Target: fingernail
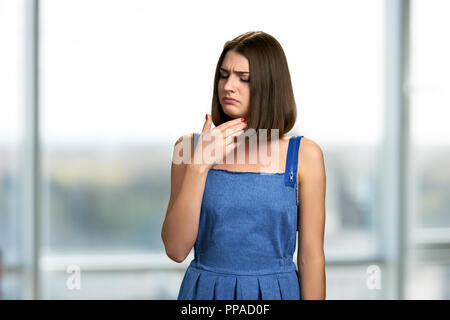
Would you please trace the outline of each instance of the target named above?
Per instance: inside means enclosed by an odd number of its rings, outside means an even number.
[[[205,114],[205,120],[207,120],[208,116],[207,118],[207,114]]]
[[[245,118],[241,118],[241,121],[244,122],[247,120]]]

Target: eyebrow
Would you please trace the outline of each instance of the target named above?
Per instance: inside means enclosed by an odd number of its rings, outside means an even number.
[[[240,74],[249,74],[249,72],[243,71],[234,71],[235,73]],[[220,67],[220,70],[228,72],[230,71],[222,67]]]

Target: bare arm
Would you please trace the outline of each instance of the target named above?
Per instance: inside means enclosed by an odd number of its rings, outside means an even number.
[[[301,298],[314,300],[325,299],[326,292],[325,258],[323,249],[324,241],[326,177],[323,154],[319,146],[311,140],[302,138],[299,154],[299,173],[300,177],[299,192],[299,198],[300,202],[299,211],[299,219],[298,250],[297,263],[299,271],[299,280],[301,291]]]
[[[199,166],[185,163],[176,164],[172,162],[171,173],[171,193],[165,219],[162,228],[161,236],[164,243],[167,255],[173,260],[177,262],[183,262],[191,250],[195,242],[198,232],[201,204],[207,175],[208,171]],[[193,146],[193,139],[192,134],[180,138],[176,143],[174,149],[174,157],[176,156],[177,146],[181,143],[183,138],[190,140],[190,145]],[[182,148],[180,152],[180,157],[184,156]]]

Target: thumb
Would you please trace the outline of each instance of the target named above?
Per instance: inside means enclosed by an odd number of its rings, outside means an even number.
[[[202,131],[202,133],[211,128],[212,123],[211,116],[208,114],[206,114],[206,118]]]

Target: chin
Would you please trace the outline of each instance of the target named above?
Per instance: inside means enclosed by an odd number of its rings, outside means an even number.
[[[226,105],[225,108],[223,105],[222,108],[223,112],[227,115],[232,118],[239,118],[244,116],[244,114],[240,111],[238,107],[230,105]]]

